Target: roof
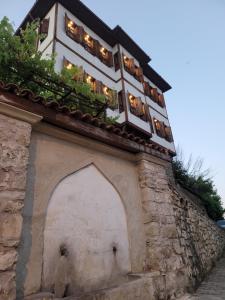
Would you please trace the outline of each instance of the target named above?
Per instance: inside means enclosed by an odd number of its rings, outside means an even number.
[[[152,81],[155,85],[161,89],[163,93],[171,89],[171,86],[155,71],[152,67],[147,64],[140,65],[142,66],[144,75]]]
[[[43,19],[48,12],[55,3],[59,3],[73,14],[80,20],[90,28],[100,37],[112,47],[116,44],[119,43],[128,50],[128,52],[140,62],[144,70],[144,74],[157,86],[164,92],[168,91],[171,87],[168,83],[151,68],[148,64],[151,59],[133,40],[120,26],[116,26],[113,30],[97,16],[86,6],[79,0],[37,0],[17,30],[17,35],[19,32],[19,28],[25,28],[26,23],[38,18]]]

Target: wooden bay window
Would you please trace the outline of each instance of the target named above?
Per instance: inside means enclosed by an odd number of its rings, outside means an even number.
[[[156,134],[160,137],[165,139],[169,142],[173,142],[173,138],[172,134],[171,127],[165,125],[164,122],[161,122],[155,118],[154,119],[154,123]]]
[[[173,142],[173,137],[171,127],[165,126],[165,137],[168,142]]]
[[[128,97],[130,109],[130,112],[141,119],[146,122],[148,121],[146,113],[146,109],[145,105],[142,101],[140,97],[136,97],[129,93],[128,92]]]
[[[155,102],[164,109],[165,105],[164,95],[159,93],[157,89],[158,88],[155,88],[151,87],[149,83],[145,81],[144,80],[143,85],[145,95],[152,99]]]
[[[144,78],[143,71],[141,67],[136,66],[133,58],[129,58],[125,55],[123,53],[123,60],[124,68],[127,72],[133,76],[134,76],[134,78],[140,82],[144,82]]]

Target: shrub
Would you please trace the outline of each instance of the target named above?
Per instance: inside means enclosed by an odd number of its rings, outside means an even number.
[[[193,164],[191,163],[192,159],[189,159],[189,162],[186,166],[182,158],[182,155],[178,156],[178,157],[174,159],[172,164],[175,178],[178,183],[182,186],[188,189],[199,196],[201,198],[202,202],[205,207],[209,217],[216,221],[222,219],[223,219],[223,215],[225,211],[222,205],[221,197],[218,194],[214,184],[213,179],[209,175],[209,170],[203,171],[202,170],[203,161],[199,159]],[[191,165],[194,167],[191,169]]]

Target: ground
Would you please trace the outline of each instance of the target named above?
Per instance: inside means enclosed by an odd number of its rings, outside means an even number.
[[[225,298],[225,254],[222,259],[218,262],[216,266],[212,271],[208,277],[202,283],[196,292],[192,296],[188,295],[179,300],[224,300]]]

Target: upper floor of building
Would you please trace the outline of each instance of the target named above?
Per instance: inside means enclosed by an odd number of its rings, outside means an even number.
[[[56,70],[60,71],[64,65],[69,69],[73,64],[82,68],[85,80],[92,85],[94,91],[100,92],[106,95],[111,95],[112,98],[116,97],[116,106],[114,105],[115,99],[112,100],[113,104],[108,110],[109,117],[119,115],[119,123],[124,124],[136,130],[140,131],[157,143],[175,152],[171,128],[169,123],[164,95],[171,87],[149,64],[150,58],[128,35],[119,25],[112,30],[79,0],[74,1],[66,0],[57,1],[53,0],[37,0],[33,7],[20,27],[24,27],[27,22],[37,18],[41,19],[40,32],[43,38],[39,39],[38,44],[38,49],[46,56],[56,52]]]

